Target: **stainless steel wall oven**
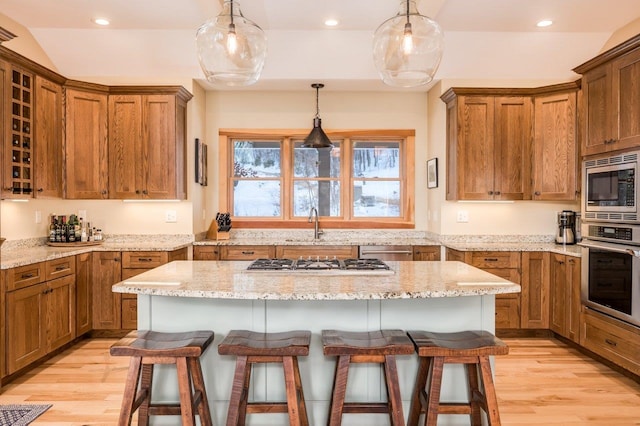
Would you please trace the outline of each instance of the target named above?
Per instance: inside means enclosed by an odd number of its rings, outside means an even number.
[[[633,324],[640,326],[640,226],[636,225],[601,223],[583,223],[582,259],[581,300],[587,307]]]

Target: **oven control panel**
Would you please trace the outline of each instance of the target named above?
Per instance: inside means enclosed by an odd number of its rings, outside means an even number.
[[[640,245],[640,225],[613,224],[601,223],[582,223],[582,234],[584,239],[596,240],[629,245]]]

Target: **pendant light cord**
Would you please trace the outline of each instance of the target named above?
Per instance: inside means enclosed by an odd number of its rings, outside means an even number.
[[[319,118],[319,87],[316,87],[316,118]]]
[[[410,0],[406,0],[406,16],[408,25],[410,23],[410,19],[409,15],[410,15],[409,9],[410,5]]]
[[[232,26],[234,25],[233,10],[234,12],[233,5],[233,0],[231,0],[230,3],[230,25]]]

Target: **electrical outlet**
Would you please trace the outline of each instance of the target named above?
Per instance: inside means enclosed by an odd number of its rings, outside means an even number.
[[[42,222],[42,218],[41,211],[37,210],[35,212],[35,222],[36,224],[40,224]]]
[[[459,210],[457,213],[457,222],[461,223],[465,223],[469,221],[468,211],[464,210]]]
[[[174,210],[167,210],[165,213],[165,222],[170,223],[178,222],[177,221],[177,212]]]
[[[85,210],[79,210],[78,213],[78,219],[84,221],[87,219],[87,211]]]

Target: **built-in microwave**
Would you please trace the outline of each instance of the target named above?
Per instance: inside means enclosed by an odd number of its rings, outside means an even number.
[[[602,158],[588,159],[583,162],[583,204],[582,221],[589,221],[633,223],[638,223],[638,187],[636,183],[636,178],[639,168],[640,151],[633,151]]]

